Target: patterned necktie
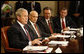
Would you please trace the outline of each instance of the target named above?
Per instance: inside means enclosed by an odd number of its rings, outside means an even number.
[[[35,23],[34,25],[37,31],[38,35],[38,37],[41,37],[37,26]]]
[[[65,27],[64,20],[62,18],[62,27],[64,30]]]
[[[27,35],[30,41],[31,41],[31,37],[30,37],[29,33],[25,27],[24,25],[25,32],[26,30],[26,35]]]
[[[48,23],[51,34],[53,33],[53,29],[52,28],[51,23],[48,19]]]

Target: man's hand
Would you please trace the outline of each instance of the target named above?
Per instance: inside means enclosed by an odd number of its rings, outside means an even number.
[[[63,29],[63,31],[67,31],[71,28],[67,27]]]
[[[35,44],[39,45],[43,42],[39,41],[42,39],[39,38],[37,39],[36,39],[32,41],[32,45],[36,45]]]
[[[48,37],[47,39],[42,40],[42,42],[49,42],[50,41]]]

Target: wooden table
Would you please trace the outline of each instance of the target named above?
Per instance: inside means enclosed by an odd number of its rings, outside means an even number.
[[[49,48],[53,48],[52,52],[50,53],[57,53],[55,51],[59,46],[62,51],[62,53],[83,53],[83,37],[80,37],[78,36],[74,39],[67,38],[66,41],[69,41],[68,46],[57,45],[55,46],[51,46],[47,44],[47,45]],[[24,54],[24,51],[23,52]],[[26,53],[26,52],[25,51],[25,53]]]

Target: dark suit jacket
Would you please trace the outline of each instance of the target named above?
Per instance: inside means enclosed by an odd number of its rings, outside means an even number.
[[[18,2],[15,3],[15,11],[20,8],[24,8],[28,10],[28,6],[27,8],[28,4],[28,3],[24,1],[23,2],[22,4],[19,0]]]
[[[82,17],[83,15],[83,10],[84,4],[83,6],[83,1],[80,1],[80,4],[78,8],[78,11],[76,12],[76,5],[77,7],[76,1],[72,1],[70,2],[69,11],[69,15],[71,15],[75,13],[79,13],[80,13]]]
[[[54,19],[53,18],[53,22],[55,29],[56,34],[57,33],[61,33],[62,28],[61,27],[60,17],[59,16],[57,17]],[[75,23],[72,21],[70,17],[66,16],[65,18],[66,24],[66,28],[68,25],[71,29],[72,28],[76,27]]]
[[[45,35],[46,34],[42,32],[39,27],[38,24],[36,24],[40,34],[42,38],[48,37]],[[31,23],[29,22],[31,21],[28,21],[28,25],[29,25],[34,34],[34,36],[38,36]]]
[[[82,26],[83,26],[83,16],[76,17],[72,16],[72,19],[75,23],[78,29],[79,28]]]
[[[38,12],[39,15],[41,12],[41,7],[40,3],[36,2],[35,1],[35,6],[34,10]],[[31,2],[29,2],[28,5],[28,12],[30,13],[32,9],[31,8]]]
[[[71,1],[70,4],[69,10],[70,14],[72,14],[76,12],[76,9],[77,5],[76,1]],[[80,13],[80,7],[79,5],[77,13]]]
[[[44,32],[47,37],[48,35],[48,38],[51,34],[49,27],[47,24],[46,19],[45,21],[45,17],[40,17],[37,21],[37,23],[42,32]],[[50,19],[53,31],[54,33],[54,29],[52,21],[52,16]]]
[[[13,48],[17,48],[22,49],[26,46],[28,45],[29,40],[25,33],[21,27],[16,21],[8,30],[7,33],[9,44],[10,47]],[[31,29],[29,28],[27,28],[29,26],[25,27],[28,29],[31,39],[31,40],[35,40],[33,39],[37,38],[37,36],[33,36],[33,33]]]

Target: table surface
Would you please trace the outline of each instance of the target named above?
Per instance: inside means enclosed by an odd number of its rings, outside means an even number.
[[[46,45],[50,48],[52,48],[54,49],[50,52],[52,53],[56,53],[55,50],[59,47],[61,49],[62,53],[83,53],[83,37],[78,37],[78,36],[74,39],[67,38],[66,41],[69,41],[68,46],[57,45],[51,46],[48,44]],[[23,51],[23,53],[27,53],[27,51]],[[31,51],[30,53],[32,53]],[[35,53],[36,53],[36,52],[35,51]]]

